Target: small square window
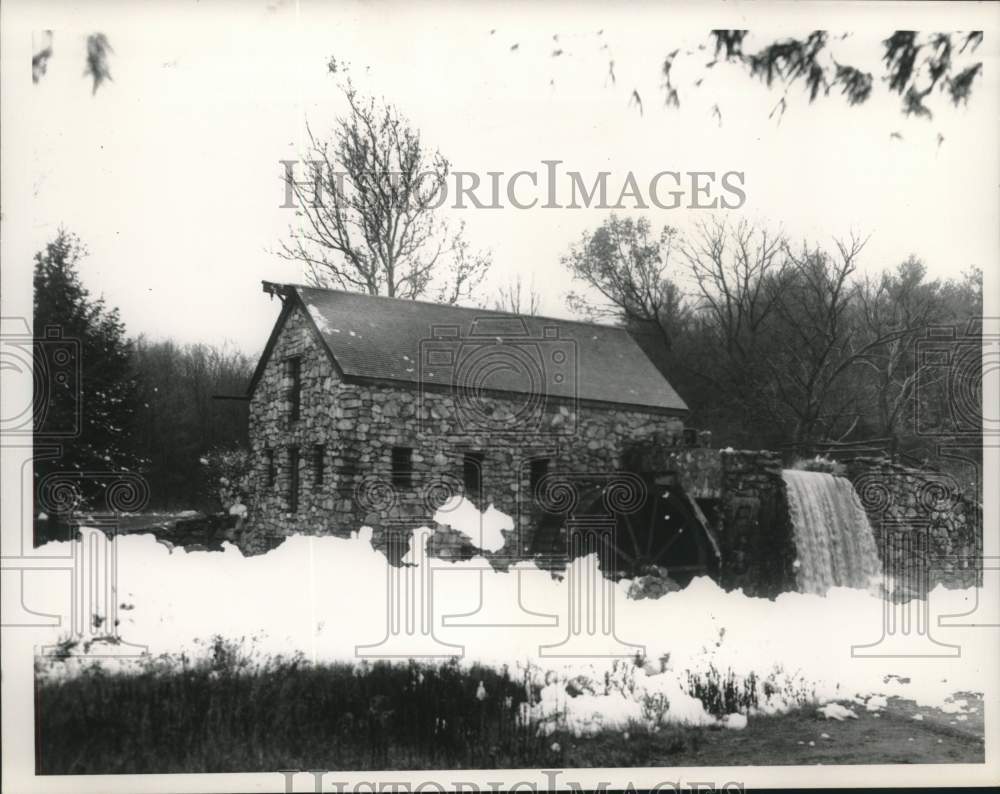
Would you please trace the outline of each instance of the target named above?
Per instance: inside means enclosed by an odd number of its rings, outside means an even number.
[[[536,494],[542,479],[548,474],[550,463],[550,459],[546,458],[531,459],[530,466],[530,490],[532,495]]]
[[[392,479],[393,485],[400,487],[410,487],[412,483],[412,449],[407,447],[393,447],[391,455]]]
[[[289,455],[289,476],[288,499],[288,508],[289,512],[295,512],[298,510],[299,492],[299,470],[300,454],[299,447],[289,447],[288,453]]]
[[[326,450],[325,445],[317,444],[313,450],[313,472],[315,485],[323,485],[325,474],[325,460]]]
[[[463,481],[465,494],[467,498],[480,498],[482,491],[484,454],[477,452],[466,452],[463,458]]]
[[[276,474],[274,453],[274,449],[265,449],[265,473],[267,486],[272,487],[274,486],[276,479]]]

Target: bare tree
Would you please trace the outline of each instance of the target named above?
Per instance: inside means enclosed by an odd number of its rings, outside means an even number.
[[[861,279],[856,271],[866,240],[855,235],[830,247],[804,242],[794,249],[784,236],[744,221],[733,223],[716,218],[699,223],[688,236],[667,228],[659,240],[651,236],[648,223],[612,218],[577,244],[563,260],[574,276],[590,288],[585,294],[571,294],[570,306],[589,317],[611,317],[623,322],[692,408],[691,422],[739,444],[794,446],[808,455],[832,442],[875,440],[894,446],[919,447],[901,421],[915,405],[917,381],[928,384],[926,368],[915,362],[916,339],[928,324],[981,316],[981,274],[973,270],[962,282],[926,282],[923,266],[914,259],[876,278]],[[675,273],[667,265],[673,255],[693,289],[686,297],[667,278]],[[658,336],[651,345],[651,326]]]
[[[856,361],[863,373],[858,385],[867,395],[873,409],[876,432],[888,440],[893,451],[898,447],[901,421],[912,402],[918,380],[938,379],[942,371],[916,359],[915,345],[921,331],[933,323],[947,320],[940,298],[940,281],[925,282],[926,269],[922,262],[912,257],[891,272],[883,272],[876,277],[868,277],[860,284],[858,317],[863,333],[870,339],[885,339],[884,343],[868,350]]]
[[[563,260],[574,277],[591,287],[587,294],[570,293],[569,306],[587,316],[620,318],[653,361],[692,405],[692,422],[709,425],[728,438],[757,438],[760,427],[781,428],[773,413],[774,400],[767,387],[764,365],[758,361],[767,355],[766,343],[775,319],[775,301],[785,269],[784,238],[743,221],[734,226],[716,218],[698,225],[688,237],[668,227],[655,239],[646,220],[622,220],[612,217],[600,229],[586,236]],[[692,282],[693,294],[686,297],[674,278]]]
[[[535,288],[533,280],[526,289],[524,286],[522,277],[519,273],[516,278],[498,289],[493,299],[492,308],[498,311],[505,311],[517,314],[524,314],[533,315],[539,313],[541,306],[541,297]]]
[[[739,426],[775,426],[778,417],[769,379],[761,376],[767,369],[766,360],[776,318],[776,303],[789,270],[783,234],[756,226],[745,220],[733,224],[719,216],[696,224],[692,234],[682,239],[678,246],[692,287],[691,306],[694,322],[688,330],[685,346],[689,349],[679,362],[702,386],[696,391],[715,402],[725,402],[732,425],[726,428],[730,434],[739,432]]]
[[[767,364],[776,397],[789,413],[794,424],[793,441],[805,448],[820,440],[842,440],[854,430],[861,416],[861,395],[847,377],[851,368],[912,333],[912,325],[882,324],[867,328],[856,319],[862,286],[855,277],[858,259],[867,241],[853,234],[848,241],[835,240],[836,253],[803,243],[797,251],[786,245],[791,277],[783,284],[776,307],[779,320]]]
[[[682,242],[680,249],[696,288],[698,309],[712,319],[708,327],[717,338],[719,346],[735,359],[745,361],[756,352],[755,340],[775,310],[782,282],[787,272],[784,237],[756,227],[743,219],[734,226],[719,217],[709,221],[697,223],[693,240]]]
[[[561,260],[575,280],[582,282],[601,297],[596,303],[590,295],[572,292],[566,298],[571,309],[593,319],[613,319],[633,328],[649,329],[658,334],[666,350],[672,349],[675,329],[686,313],[680,290],[668,276],[670,261],[678,230],[665,226],[658,238],[654,237],[648,220],[621,219],[613,215],[593,233],[585,233]]]
[[[469,297],[492,263],[489,255],[472,251],[464,236],[464,223],[452,230],[439,209],[447,197],[448,161],[439,153],[426,150],[419,134],[394,106],[361,97],[348,81],[342,88],[350,112],[338,121],[330,139],[318,139],[310,129],[309,178],[301,179],[290,169],[285,173],[286,186],[297,201],[298,228],[292,228],[278,255],[304,264],[309,281],[316,285],[410,299],[426,297],[450,304]]]

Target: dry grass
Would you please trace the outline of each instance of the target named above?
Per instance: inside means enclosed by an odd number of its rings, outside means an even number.
[[[983,746],[975,727],[937,719],[930,713],[920,723],[898,705],[879,719],[867,714],[843,724],[818,720],[811,705],[781,716],[752,718],[746,731],[668,726],[653,731],[641,724],[580,739],[561,732],[539,737],[537,726],[518,722],[519,705],[538,698],[539,689],[492,668],[443,663],[310,664],[301,656],[258,659],[241,644],[215,639],[196,662],[181,656],[147,660],[137,673],[110,673],[96,666],[62,679],[39,676],[36,686],[36,767],[38,774],[269,772],[285,769],[341,770],[663,766],[828,763],[982,762]],[[689,689],[714,714],[753,706],[765,683],[713,672],[689,679]],[[481,681],[488,697],[476,698]]]

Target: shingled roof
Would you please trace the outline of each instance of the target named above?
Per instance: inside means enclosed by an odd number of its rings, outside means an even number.
[[[290,284],[274,286],[265,282],[265,290],[281,295],[286,309],[276,326],[249,388],[252,394],[287,312],[296,307],[303,309],[346,380],[397,382],[401,385],[452,388],[456,383],[491,392],[538,393],[551,397],[638,407],[662,412],[683,413],[689,409],[625,329],[605,325],[376,296]]]

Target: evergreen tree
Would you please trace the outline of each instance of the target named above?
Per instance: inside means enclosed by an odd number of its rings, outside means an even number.
[[[108,308],[103,298],[93,298],[82,284],[76,267],[87,252],[77,236],[61,228],[55,239],[35,255],[34,286],[35,396],[35,448],[59,443],[61,450],[59,456],[37,459],[35,469],[36,486],[53,472],[79,475],[79,496],[100,508],[102,490],[108,486],[108,472],[136,472],[141,465],[133,438],[138,388],[131,367],[131,345],[116,308]]]

